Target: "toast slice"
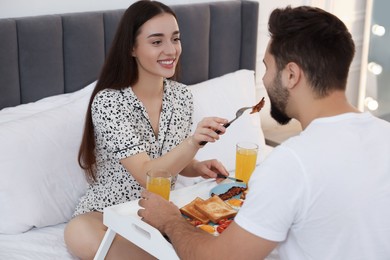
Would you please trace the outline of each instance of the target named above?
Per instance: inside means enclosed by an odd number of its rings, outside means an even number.
[[[195,199],[181,208],[180,209],[181,213],[189,217],[190,218],[200,221],[203,224],[207,224],[210,220],[210,219],[195,208],[195,203],[201,202],[205,201],[197,196]]]
[[[226,219],[234,217],[237,213],[237,211],[223,201],[219,196],[215,195],[204,201],[199,201],[195,203],[195,208],[208,217],[212,222],[217,223],[222,219]]]

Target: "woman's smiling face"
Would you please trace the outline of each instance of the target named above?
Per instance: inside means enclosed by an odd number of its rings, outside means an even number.
[[[144,76],[151,76],[169,78],[174,75],[176,66],[182,51],[180,37],[179,27],[175,18],[172,14],[164,13],[154,17],[143,24],[140,28],[132,54],[135,58],[137,62],[140,78]]]

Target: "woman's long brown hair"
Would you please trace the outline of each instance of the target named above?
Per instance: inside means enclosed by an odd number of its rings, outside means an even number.
[[[100,91],[107,88],[116,89],[122,89],[126,87],[134,85],[138,80],[138,70],[136,60],[132,55],[132,51],[136,42],[136,37],[138,36],[140,27],[146,22],[157,15],[164,13],[168,13],[173,15],[177,19],[175,13],[168,6],[156,1],[141,0],[131,5],[125,12],[120,22],[108,54],[100,74],[99,78],[91,96],[86,114],[84,130],[78,156],[78,161],[81,168],[84,169],[87,179],[91,182],[97,180],[96,171],[95,141],[94,128],[92,118],[91,108],[95,95]],[[175,78],[178,70],[177,68],[173,78]]]

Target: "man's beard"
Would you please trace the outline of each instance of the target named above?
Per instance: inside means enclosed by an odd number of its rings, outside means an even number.
[[[281,80],[281,72],[278,72],[270,88],[269,95],[271,108],[270,113],[271,115],[279,124],[284,125],[288,124],[291,120],[292,118],[289,117],[285,112],[289,96],[289,92],[283,86]]]

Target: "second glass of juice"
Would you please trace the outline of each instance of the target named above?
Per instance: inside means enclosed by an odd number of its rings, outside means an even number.
[[[258,145],[254,143],[250,142],[240,142],[236,144],[236,164],[235,177],[242,180],[246,183],[248,183],[250,177],[256,166],[258,150]]]
[[[167,200],[169,200],[170,193],[171,187],[171,183],[172,177],[170,173],[166,170],[160,169],[155,169],[147,172],[147,178],[146,189],[151,192],[158,194]]]

